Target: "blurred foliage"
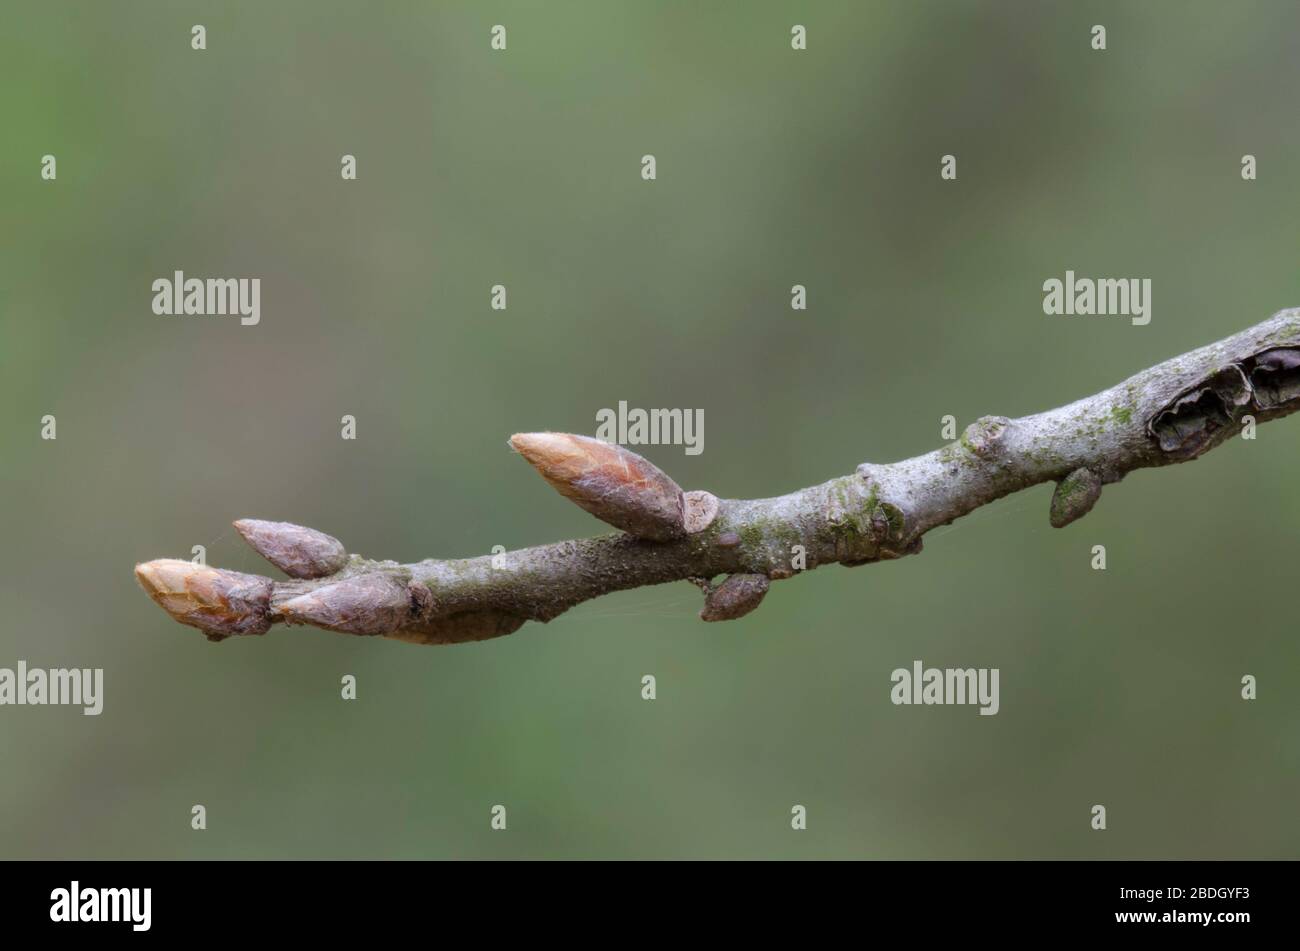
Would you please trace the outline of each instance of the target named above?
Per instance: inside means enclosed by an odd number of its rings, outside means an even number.
[[[1300,302],[1296,4],[895,2],[65,3],[1,0],[0,431],[6,543],[0,553],[0,665],[105,667],[104,715],[65,708],[0,708],[0,855],[22,857],[1296,857],[1300,727],[1289,557],[1300,521],[1300,423],[1283,420],[1192,465],[1133,475],[1074,527],[1048,528],[1048,486],[1017,495],[929,536],[924,556],[860,569],[830,568],[775,586],[761,610],[737,624],[702,626],[698,591],[686,584],[625,592],[496,642],[437,650],[294,629],[213,646],[168,620],[133,584],[132,564],[205,546],[212,565],[265,571],[229,526],[239,516],[294,520],[338,535],[352,550],[393,559],[470,555],[601,531],[505,448],[512,431],[592,431],[601,406],[703,407],[706,452],[647,451],[683,485],[734,497],[769,495],[938,446],[940,418],[1034,412],[1090,393]],[[262,324],[153,316],[149,282],[180,267],[192,275],[262,278]],[[1001,667],[1001,714],[890,705],[889,672],[918,658],[931,665]],[[1041,284],[1065,272],[1153,279],[1154,321],[1043,316]],[[488,309],[489,286],[509,285],[509,311]],[[809,286],[808,312],[789,311],[791,284]],[[488,829],[492,804],[509,806],[509,832]],[[1089,830],[1091,804],[1109,807],[1109,831]],[[939,181],[941,154],[958,156],[958,181]],[[1259,156],[1259,181],[1240,181],[1242,154]],[[1259,700],[1238,699],[1243,673],[1259,676]],[[488,50],[492,24],[508,26],[508,51]],[[789,830],[791,804],[808,806],[807,832]],[[359,700],[338,699],[342,674],[358,676]],[[207,805],[209,830],[190,831],[191,804]],[[1091,24],[1108,26],[1108,51],[1089,49]],[[342,154],[358,156],[358,181],[339,180]],[[58,416],[58,441],[37,438],[44,413]],[[38,178],[44,153],[58,156],[58,182]],[[1089,570],[1091,545],[1107,545],[1109,569]],[[809,50],[790,51],[794,22],[808,26]],[[643,153],[657,155],[658,181],[639,180]],[[358,417],[358,441],[338,438],[343,413]],[[208,50],[190,50],[191,24],[207,25]],[[639,699],[642,674],[658,676],[658,700]]]

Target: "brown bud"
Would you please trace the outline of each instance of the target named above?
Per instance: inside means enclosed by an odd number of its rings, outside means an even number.
[[[1093,507],[1100,497],[1102,484],[1099,476],[1089,468],[1084,467],[1073,471],[1058,483],[1051,500],[1049,518],[1052,527],[1061,528],[1086,515]]]
[[[694,534],[705,530],[715,519],[719,510],[719,500],[711,493],[701,490],[694,490],[684,493],[684,522],[687,533]]]
[[[377,572],[324,585],[281,604],[278,610],[287,622],[308,624],[343,633],[362,635],[379,635],[392,633],[408,621],[411,613],[411,595],[407,585],[385,573]]]
[[[290,523],[249,519],[234,521],[234,526],[252,548],[291,577],[299,579],[307,579],[323,577],[336,573],[347,563],[348,557],[343,545],[335,538],[319,531]]]
[[[200,566],[184,560],[163,559],[137,565],[135,571],[138,582],[154,601],[178,622],[201,629],[215,639],[236,635],[263,635],[270,627],[269,606],[273,583],[269,579],[243,573]]]
[[[769,587],[769,580],[765,575],[753,574],[732,574],[725,581],[706,595],[705,605],[699,614],[702,620],[709,622],[737,619],[753,611],[762,601]]]
[[[674,481],[646,459],[619,446],[588,437],[561,433],[530,433],[511,436],[510,443],[558,492],[597,518],[638,537],[662,541],[683,537],[685,533],[683,492]]]

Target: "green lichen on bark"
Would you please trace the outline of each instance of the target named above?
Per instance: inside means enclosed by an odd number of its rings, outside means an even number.
[[[338,572],[320,577],[278,581],[166,559],[137,565],[136,576],[149,595],[177,621],[199,627],[218,639],[240,634],[262,634],[271,624],[297,622],[424,643],[452,643],[508,634],[528,620],[547,622],[583,601],[616,591],[675,581],[738,577],[712,612],[718,619],[754,602],[765,581],[829,563],[860,564],[916,553],[925,533],[1023,488],[1055,481],[1050,523],[1063,527],[1092,510],[1102,488],[1137,469],[1183,463],[1227,441],[1247,412],[1261,423],[1300,410],[1300,310],[1290,310],[1230,337],[1148,369],[1105,391],[1048,411],[1015,419],[982,416],[954,442],[926,454],[891,464],[862,464],[855,473],[779,497],[753,500],[717,500],[716,517],[682,536],[655,539],[618,533],[463,559],[431,559],[407,565],[350,555]],[[287,566],[308,575],[334,566],[339,556],[316,532],[280,523],[259,523],[254,540]],[[294,549],[301,538],[315,539],[312,551]],[[268,549],[260,535],[276,531],[276,546]],[[807,562],[793,566],[796,547]]]

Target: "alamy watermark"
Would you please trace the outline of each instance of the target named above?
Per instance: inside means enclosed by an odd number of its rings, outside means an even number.
[[[1064,281],[1053,277],[1043,283],[1043,313],[1050,315],[1074,315],[1129,316],[1133,325],[1141,326],[1149,323],[1151,319],[1152,293],[1152,279],[1124,278],[1077,278],[1074,271],[1067,269]]]
[[[652,409],[628,408],[627,401],[619,401],[617,410],[604,407],[596,412],[597,429],[594,438],[607,442],[622,445],[682,445],[686,455],[699,455],[703,450],[703,409]]]
[[[151,926],[151,888],[100,888],[82,887],[79,881],[73,880],[68,888],[56,888],[51,893],[50,921],[58,923],[76,923],[80,922],[107,923],[115,922],[130,923],[135,932],[149,931]]]
[[[103,707],[103,668],[61,668],[45,669],[28,667],[26,661],[19,660],[16,669],[0,668],[0,705],[81,705],[86,716],[100,715]]]
[[[980,705],[979,715],[996,715],[1000,709],[999,690],[1000,668],[925,668],[921,660],[915,660],[911,669],[897,668],[891,673],[891,700],[895,705],[930,704],[959,705],[963,704]]]
[[[171,278],[160,278],[153,281],[151,286],[154,293],[152,308],[155,315],[239,316],[241,325],[252,326],[260,322],[260,278],[185,278],[184,272],[177,270]]]

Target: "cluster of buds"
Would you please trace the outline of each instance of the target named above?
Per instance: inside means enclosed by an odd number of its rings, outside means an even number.
[[[281,584],[266,578],[167,558],[136,565],[136,577],[147,594],[176,621],[201,629],[210,639],[263,634],[275,623],[307,624],[342,633],[385,636],[422,643],[450,643],[499,636],[519,628],[525,618],[488,609],[439,617],[432,591],[392,564],[380,569],[360,559],[353,560],[339,540],[321,532],[286,522],[241,519],[233,525],[251,547],[295,581]],[[634,537],[653,543],[676,542],[707,529],[719,513],[719,499],[705,491],[684,492],[670,477],[646,459],[615,444],[583,436],[559,433],[533,433],[513,435],[509,443],[560,493],[591,514]],[[764,575],[734,574],[716,586],[704,585],[706,597],[701,616],[706,621],[731,620],[752,611],[765,595],[769,581]]]
[[[332,630],[357,634],[389,633],[402,625],[410,600],[403,585],[383,574],[364,575],[319,587],[277,605],[272,602],[277,587],[271,579],[172,559],[162,559],[136,565],[135,576],[145,592],[177,622],[201,629],[213,641],[234,635],[263,635],[274,622],[306,623]],[[233,525],[252,548],[292,578],[303,580],[326,578],[341,571],[350,560],[342,543],[325,533],[291,523],[243,519]]]

